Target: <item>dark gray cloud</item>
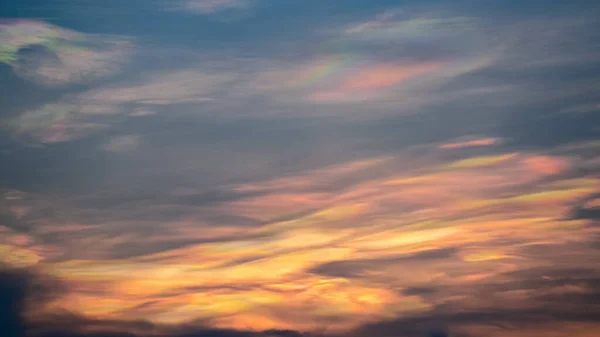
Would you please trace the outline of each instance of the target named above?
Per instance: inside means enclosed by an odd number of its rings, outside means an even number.
[[[346,277],[344,278],[358,277],[365,272],[372,270],[378,270],[384,266],[397,265],[401,265],[404,263],[425,263],[437,260],[445,260],[450,259],[456,256],[458,249],[454,248],[446,248],[442,249],[429,250],[409,255],[404,255],[373,259],[352,260],[329,262],[318,266],[311,269],[310,272],[336,277]]]
[[[66,290],[60,282],[52,278],[38,274],[34,271],[30,270],[10,268],[0,264],[0,328],[6,336],[15,337],[21,337],[25,336],[29,328],[28,323],[25,319],[24,314],[29,306],[35,306],[40,307],[45,303],[60,296],[64,295]]]
[[[410,287],[402,290],[402,294],[409,296],[418,295],[424,295],[431,294],[436,292],[436,288],[418,287]]]
[[[27,280],[23,275],[15,273],[11,273],[3,270],[0,274],[0,328],[9,336],[19,337],[24,335],[25,325],[21,316],[20,316],[24,309],[26,290],[23,285],[26,284]]]
[[[17,232],[27,232],[31,229],[32,225],[20,220],[13,214],[7,210],[0,210],[0,223],[4,226],[14,230]]]
[[[570,216],[574,219],[578,219],[599,220],[600,218],[600,207],[596,206],[589,206],[589,203],[593,202],[600,198],[600,194],[595,194],[585,198],[572,207]]]

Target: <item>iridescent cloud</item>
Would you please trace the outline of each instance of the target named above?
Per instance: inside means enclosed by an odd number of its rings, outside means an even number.
[[[490,45],[473,19],[420,14],[414,15],[392,11],[371,20],[346,27],[331,28],[326,35],[328,39],[319,50],[321,54],[313,60],[284,66],[279,69],[273,66],[258,76],[254,88],[266,90],[287,100],[298,100],[316,103],[378,102],[378,106],[387,102],[391,105],[418,103],[421,95],[434,96],[428,94],[431,90],[456,77],[485,67],[492,63],[499,48]]]
[[[0,22],[0,61],[11,65],[17,74],[26,79],[48,86],[61,85],[80,82],[107,76],[116,73],[134,49],[131,40],[122,37],[85,34],[62,28],[41,21],[25,20],[15,20]]]
[[[406,80],[435,71],[441,67],[441,64],[433,63],[431,64],[426,63],[422,64],[378,64],[350,70],[352,72],[332,87],[312,94],[311,97],[314,101],[320,102],[333,101],[343,101],[362,100],[381,93],[381,91],[399,84]]]

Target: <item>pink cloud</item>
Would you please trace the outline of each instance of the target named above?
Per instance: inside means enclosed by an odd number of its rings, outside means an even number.
[[[479,139],[461,142],[457,142],[444,144],[440,145],[439,148],[444,149],[454,149],[470,147],[487,146],[493,145],[498,143],[501,140],[497,138],[482,138],[484,139]]]
[[[345,79],[340,86],[339,90],[367,90],[384,88],[393,86],[403,81],[435,70],[439,68],[441,64],[435,63],[423,63],[425,64],[407,65],[383,64],[374,65],[361,70],[353,75]]]
[[[442,67],[441,63],[398,64],[392,63],[382,63],[364,67],[351,73],[344,78],[334,87],[313,93],[310,97],[315,101],[339,101],[350,100],[350,101],[367,99],[378,92],[398,85],[405,81],[434,71]]]

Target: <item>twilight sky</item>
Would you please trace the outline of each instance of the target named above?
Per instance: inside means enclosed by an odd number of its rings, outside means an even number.
[[[0,4],[0,329],[12,337],[303,337],[595,337],[600,336],[600,3],[594,1],[418,0],[11,0]]]

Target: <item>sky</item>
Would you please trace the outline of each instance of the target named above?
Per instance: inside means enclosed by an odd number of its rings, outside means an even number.
[[[105,0],[8,0],[0,4],[0,330],[12,337],[535,337],[593,337],[600,336],[600,4],[595,1],[431,0]]]

